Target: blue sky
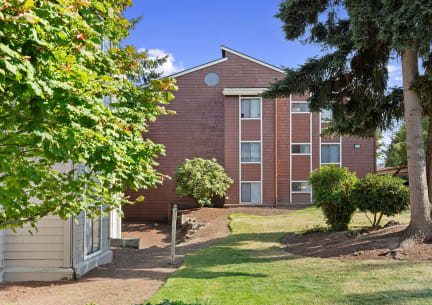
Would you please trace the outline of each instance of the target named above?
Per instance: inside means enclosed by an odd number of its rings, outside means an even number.
[[[224,45],[277,66],[296,67],[302,64],[308,58],[322,54],[319,46],[309,45],[304,45],[299,41],[287,41],[281,28],[282,22],[273,16],[278,12],[279,0],[254,1],[238,0],[232,1],[224,0],[214,1],[192,0],[175,0],[157,1],[135,0],[133,7],[126,10],[125,14],[127,18],[143,16],[143,19],[125,42],[139,48],[150,49],[153,56],[168,54],[170,56],[167,68],[168,72],[174,72],[195,66],[221,57],[220,44]],[[396,62],[392,62],[390,67],[392,84],[400,84],[400,65]]]
[[[129,18],[143,16],[142,20],[137,26],[125,43],[134,45],[137,49],[148,49],[150,56],[161,56],[168,55],[169,59],[164,67],[165,76],[184,69],[190,68],[221,57],[220,44],[226,46],[274,65],[294,68],[302,64],[308,58],[322,54],[319,46],[309,45],[304,45],[299,41],[287,41],[281,28],[282,22],[273,16],[278,12],[278,5],[282,0],[265,0],[261,1],[231,0],[208,1],[202,0],[174,0],[158,1],[134,0],[134,7],[126,9],[125,16]],[[401,69],[399,61],[392,61],[389,66],[390,78],[390,85],[401,85]],[[390,141],[390,132],[384,134],[386,144]]]

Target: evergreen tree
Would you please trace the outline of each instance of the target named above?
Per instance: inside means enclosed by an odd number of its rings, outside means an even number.
[[[329,52],[322,57],[310,59],[298,69],[287,69],[285,78],[274,83],[266,96],[282,96],[309,91],[312,95],[310,99],[311,110],[331,109],[333,113],[333,121],[325,133],[369,137],[374,135],[375,131],[389,128],[395,118],[400,119],[405,116],[410,187],[411,221],[406,231],[406,239],[414,236],[432,237],[432,227],[426,177],[422,116],[427,110],[421,99],[422,91],[414,86],[419,85],[418,56],[427,59],[431,55],[432,33],[432,2],[428,0],[286,0],[280,4],[280,9],[277,15],[283,22],[283,29],[288,40],[298,39],[308,32],[308,36],[304,38],[304,43],[317,43]],[[387,88],[388,74],[387,65],[392,56],[400,56],[402,64],[403,88]],[[425,78],[421,88],[426,90],[430,87],[430,79]]]

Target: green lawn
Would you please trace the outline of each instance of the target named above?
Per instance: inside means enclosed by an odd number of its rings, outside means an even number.
[[[432,304],[432,263],[389,261],[344,261],[340,260],[299,257],[286,252],[280,248],[279,240],[289,232],[299,231],[318,224],[324,224],[321,212],[316,209],[308,209],[287,215],[262,217],[240,214],[232,214],[231,221],[232,235],[209,248],[187,255],[183,265],[149,301],[156,304],[164,299],[191,303],[212,304],[385,304]],[[353,225],[367,225],[367,219],[360,214],[354,217]],[[396,218],[402,222],[407,222],[409,215],[405,214]]]

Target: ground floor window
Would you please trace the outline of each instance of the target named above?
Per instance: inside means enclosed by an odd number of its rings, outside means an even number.
[[[246,183],[241,183],[241,202],[248,203],[261,203],[261,183],[259,182],[248,182]]]
[[[85,217],[84,239],[85,243],[85,255],[89,255],[98,251],[101,249],[101,245],[102,223],[102,216],[95,216],[92,218],[86,214]]]
[[[311,188],[310,184],[306,181],[295,181],[297,182],[292,182],[292,192],[295,193],[309,193],[311,192]]]
[[[340,162],[340,144],[322,144],[321,147],[321,163],[324,164],[330,164],[334,163],[339,164]]]

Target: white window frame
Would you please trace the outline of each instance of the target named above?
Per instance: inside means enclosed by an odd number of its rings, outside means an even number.
[[[241,183],[260,183],[261,188],[260,193],[261,197],[259,203],[253,203],[256,204],[263,204],[263,127],[262,125],[264,113],[263,112],[263,101],[262,97],[258,96],[249,95],[247,96],[243,96],[239,95],[238,104],[238,127],[239,145],[238,149],[239,159],[239,180],[238,178],[239,184],[238,190],[239,198],[239,203],[242,203],[241,198]],[[259,141],[242,141],[242,120],[260,120],[260,139]],[[260,143],[260,162],[241,162],[241,145],[243,142],[247,142],[247,143],[251,142]],[[241,118],[241,103],[242,99],[249,99],[251,98],[256,98],[260,100],[260,118]],[[242,164],[260,164],[260,174],[261,180],[257,181],[242,181]]]
[[[299,155],[303,155],[310,156],[312,152],[312,147],[311,143],[291,143],[291,151],[292,155],[298,156]],[[292,149],[293,145],[309,145],[309,153],[294,153]]]
[[[261,120],[262,118],[262,98],[260,97],[255,97],[251,96],[253,97],[240,97],[240,103],[239,114],[240,120]],[[256,118],[242,118],[241,115],[241,105],[243,100],[250,100],[252,99],[259,100],[260,112],[260,116]]]
[[[260,141],[241,141],[240,146],[240,163],[243,164],[261,164],[262,162],[262,142]],[[255,144],[253,143],[260,144],[260,161],[242,161],[241,156],[242,151],[241,150],[242,144],[249,144],[247,143]]]
[[[262,200],[263,196],[262,191],[262,181],[241,181],[240,184],[239,188],[240,190],[240,196],[239,200],[240,204],[262,204]],[[242,184],[259,184],[260,186],[260,202],[244,201],[242,199],[242,194],[241,190]]]
[[[311,194],[312,192],[312,187],[308,181],[301,181],[295,180],[297,181],[292,181],[291,184],[291,190],[294,195],[295,194]],[[309,184],[310,188],[309,187],[309,191],[305,192],[301,191],[294,191],[292,190],[293,188],[293,183],[305,183]]]
[[[97,216],[100,217],[100,232],[99,243],[100,245],[99,250],[96,251],[91,253],[87,254],[87,245],[86,241],[87,231],[87,225],[86,227],[87,220],[89,217],[87,216],[87,212],[84,212],[84,224],[83,235],[84,233],[83,241],[84,245],[83,248],[84,260],[86,260],[98,255],[102,252],[102,248],[103,224],[103,219],[102,215]],[[102,207],[100,207],[101,212],[102,211]]]
[[[307,101],[291,101],[290,106],[290,113],[295,114],[311,114],[309,102]],[[293,112],[292,109],[293,105],[291,104],[308,104],[309,106],[309,111],[303,112],[304,111],[297,112]]]
[[[340,165],[338,166],[342,167],[342,147],[341,142],[337,143],[321,143],[320,150],[320,162],[321,166],[332,165]],[[322,146],[325,145],[338,145],[339,147],[339,162],[335,162],[325,163],[322,162],[322,156],[321,154],[322,150]]]
[[[325,110],[331,111],[332,115],[332,118],[328,120],[327,118],[323,118],[323,114],[322,116],[323,111],[320,111],[320,122],[323,123],[329,123],[333,118],[333,111],[331,109],[327,109]]]

